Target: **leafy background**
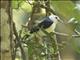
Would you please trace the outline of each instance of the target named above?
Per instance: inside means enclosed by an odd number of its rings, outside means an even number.
[[[77,29],[80,33],[80,9],[79,11],[80,7],[79,7],[76,5],[80,3],[77,1],[72,1],[70,0],[66,1],[62,1],[56,0],[57,1],[50,0],[50,4],[52,9],[55,10],[56,14],[64,21],[64,23],[68,22],[71,18],[75,18],[75,21],[79,22],[76,24],[78,25],[73,24],[69,25],[69,26],[61,24],[61,23],[58,24],[56,28],[56,31],[64,33],[73,34],[73,29],[76,25],[76,31]],[[29,3],[22,0],[16,1],[18,0],[14,1],[15,0],[12,1],[13,15],[13,19],[16,25],[18,32],[21,28],[21,25],[25,25],[28,20],[28,18],[29,18],[32,11],[32,7]],[[79,45],[80,41],[80,36],[79,38],[75,38],[67,37],[67,38],[60,36],[62,37],[57,37],[61,39],[60,40],[66,41],[68,45],[67,47],[70,47],[72,51],[76,52],[76,55],[77,53],[79,57],[80,55],[80,43]],[[31,52],[34,46],[29,46],[32,47],[32,49],[31,47],[29,54]],[[62,54],[65,55],[66,55],[66,53]],[[78,57],[77,60],[79,60]],[[70,25],[70,29],[69,27]],[[64,49],[65,51],[65,48]]]

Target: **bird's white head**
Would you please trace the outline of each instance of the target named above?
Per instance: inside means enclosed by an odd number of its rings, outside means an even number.
[[[54,22],[57,22],[61,19],[57,16],[52,14],[48,17]]]

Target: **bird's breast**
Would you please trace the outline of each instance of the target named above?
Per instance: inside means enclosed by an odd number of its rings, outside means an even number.
[[[56,25],[56,23],[53,23],[49,28],[45,29],[44,30],[49,33],[54,32]],[[41,30],[40,29],[37,33],[41,36],[45,36],[46,34]]]
[[[48,32],[48,33],[53,32],[54,32],[56,25],[56,23],[54,23],[48,28],[44,30]]]

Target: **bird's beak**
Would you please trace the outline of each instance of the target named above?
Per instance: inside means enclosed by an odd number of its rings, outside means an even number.
[[[59,17],[58,21],[61,23],[63,23],[63,22]]]

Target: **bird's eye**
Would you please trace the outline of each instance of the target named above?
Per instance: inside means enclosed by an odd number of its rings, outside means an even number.
[[[54,17],[57,19],[58,19],[58,17]]]

